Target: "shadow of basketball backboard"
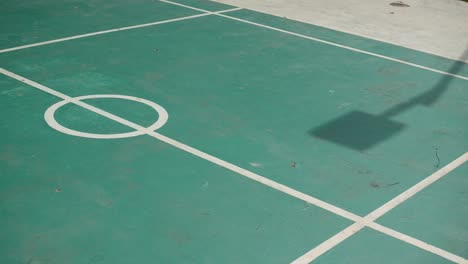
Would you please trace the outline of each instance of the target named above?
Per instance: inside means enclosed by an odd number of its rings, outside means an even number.
[[[405,125],[395,121],[385,119],[378,116],[359,111],[352,111],[313,130],[311,134],[316,137],[353,149],[361,151],[369,148],[376,144],[389,138],[393,135],[404,129]]]
[[[412,107],[419,105],[429,106],[435,103],[449,87],[449,83],[455,78],[454,73],[455,75],[468,65],[462,61],[468,57],[468,48],[463,55],[461,60],[453,63],[447,74],[443,75],[439,82],[429,90],[404,102],[399,103],[383,112],[379,114],[372,114],[360,111],[351,111],[337,118],[319,126],[309,131],[310,135],[317,138],[338,144],[351,149],[362,151],[370,148],[381,142],[385,141],[405,129],[406,125],[391,119],[394,117]]]

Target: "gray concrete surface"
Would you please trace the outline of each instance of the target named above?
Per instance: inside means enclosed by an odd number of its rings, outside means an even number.
[[[457,0],[403,0],[410,7],[396,7],[389,4],[397,1],[376,0],[248,0],[215,0],[219,2],[287,18],[382,41],[452,59],[468,62],[468,58],[461,58],[464,51],[468,49],[468,3]]]

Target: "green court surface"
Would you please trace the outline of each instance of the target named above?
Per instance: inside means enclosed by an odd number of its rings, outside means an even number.
[[[208,1],[71,1],[44,0],[26,4],[8,0],[0,3],[0,109],[1,113],[0,166],[0,264],[149,263],[383,263],[468,263],[468,117],[468,64],[315,26]]]

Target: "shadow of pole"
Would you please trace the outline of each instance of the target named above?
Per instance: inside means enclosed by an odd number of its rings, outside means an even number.
[[[439,100],[442,95],[448,88],[450,83],[454,77],[448,75],[444,75],[436,85],[430,90],[424,93],[405,102],[398,104],[382,113],[380,116],[388,118],[392,117],[416,105],[423,104],[421,105],[429,106],[433,104]],[[460,72],[466,64],[462,61],[456,61],[447,72],[449,73],[456,74]],[[465,60],[468,59],[468,48],[467,48],[461,58],[461,60]]]
[[[417,105],[431,106],[441,98],[448,88],[450,83],[455,77],[448,75],[444,75],[430,90],[408,100],[398,104],[379,114],[375,115],[359,111],[352,111],[346,114],[309,131],[309,135],[325,140],[356,150],[361,151],[365,150],[389,138],[404,129],[405,124],[390,119],[391,118]],[[454,62],[448,72],[452,74],[458,74],[467,64],[462,61],[468,59],[468,47],[463,54],[460,61]]]

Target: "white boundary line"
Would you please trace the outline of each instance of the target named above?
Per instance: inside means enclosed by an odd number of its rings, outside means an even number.
[[[408,243],[457,263],[461,263],[466,260],[456,255],[438,248],[419,240],[373,222],[394,208],[407,200],[422,190],[443,177],[461,165],[468,161],[468,152],[467,152],[447,165],[410,188],[375,210],[363,218],[368,222],[367,226],[373,229]],[[359,223],[354,223],[348,227],[322,243],[291,263],[298,264],[302,264],[311,262],[329,250],[360,230],[365,227]]]
[[[416,239],[373,222],[375,220],[428,186],[468,160],[468,153],[465,154],[435,173],[385,204],[366,216],[361,221],[357,221],[345,229],[297,259],[292,262],[296,264],[303,263],[309,263],[327,251],[357,232],[366,226],[408,243],[457,263],[464,263],[468,261],[463,258]],[[250,21],[222,14],[215,14],[218,16],[280,32],[326,44],[360,53],[392,61],[414,67],[433,72],[465,80],[468,80],[468,77],[455,74],[435,69],[414,63],[371,52],[316,38],[293,32]],[[210,12],[206,10],[166,0],[159,1],[203,12]]]
[[[205,11],[204,13],[183,17],[154,22],[124,27],[106,30],[100,31],[68,37],[36,43],[14,47],[0,50],[0,53],[4,53],[34,47],[71,40],[89,37],[99,35],[120,31],[130,30],[133,29],[151,26],[157,25],[179,21],[191,19],[206,16],[228,12],[235,11],[243,8],[234,8],[215,12]]]
[[[216,164],[267,186],[314,205],[338,215],[353,221],[360,221],[361,217],[352,213],[316,198],[300,192],[282,184],[276,182],[237,166],[233,164],[196,149],[144,127],[122,118],[83,102],[45,86],[9,71],[2,68],[0,68],[0,73],[24,83],[28,85],[50,94],[62,99],[67,102],[72,103],[122,124],[148,135],[189,153]]]
[[[280,32],[302,38],[314,41],[333,46],[345,49],[364,54],[399,63],[414,67],[433,72],[454,77],[459,79],[468,80],[468,77],[447,72],[428,67],[414,63],[379,54],[363,50],[340,44],[332,42],[289,31],[278,28],[272,27],[267,25],[246,20],[227,15],[221,14],[215,14],[215,15],[245,23],[268,29]],[[162,2],[179,6],[202,12],[211,12],[206,10],[174,2],[167,0],[159,0]]]
[[[462,257],[456,255],[436,247],[425,242],[407,235],[402,233],[373,222],[368,226],[377,231],[379,231],[394,238],[404,241],[410,244],[426,251],[442,257],[455,263],[465,263],[467,260]]]
[[[182,143],[122,118],[78,100],[21,76],[0,67],[0,73],[24,83],[45,92],[60,98],[67,102],[77,105],[103,116],[141,132],[194,155],[232,171],[271,188],[289,195],[355,222],[355,223],[321,244],[293,262],[294,263],[308,263],[366,226],[410,244],[455,262],[461,263],[466,260],[456,255],[391,229],[372,222],[374,220],[414,195],[418,192],[445,175],[468,160],[468,153],[464,154],[427,178],[379,208],[364,218],[321,200],[259,175]]]
[[[322,24],[315,22],[306,21],[302,18],[297,18],[285,16],[285,14],[274,14],[270,11],[257,9],[259,10],[254,9],[251,7],[241,7],[245,10],[249,10],[271,16],[277,17],[279,18],[284,17],[288,17],[289,20],[305,24],[313,25],[319,27],[332,30],[341,33],[357,36],[371,40],[405,48],[417,51],[456,62],[461,62],[468,63],[468,61],[464,61],[456,56],[452,57],[449,55],[443,55],[435,53],[432,51],[425,51],[425,50],[412,47],[411,45],[399,43],[397,41],[375,36],[370,36],[370,34],[362,33],[358,33],[352,30],[348,29],[341,28],[335,25],[328,25]],[[211,1],[232,6],[234,4],[230,4],[223,1],[213,0],[209,0]]]

